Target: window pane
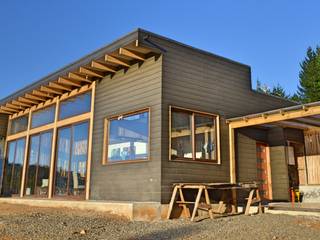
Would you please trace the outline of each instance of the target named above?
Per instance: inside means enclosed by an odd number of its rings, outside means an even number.
[[[21,116],[23,117],[16,118],[12,120],[11,119],[10,134],[13,134],[27,130],[28,124],[28,116]]]
[[[192,114],[187,112],[177,111],[173,109],[171,115],[171,157],[172,159],[181,158],[192,158]]]
[[[25,139],[23,138],[24,139],[19,139],[8,143],[8,148],[7,159],[5,165],[5,171],[3,189],[4,187],[4,195],[8,196],[9,195],[15,194],[19,194],[20,192],[22,169],[24,159],[25,145]]]
[[[12,179],[12,186],[11,190],[12,194],[19,194],[20,192],[21,180],[22,174],[22,170],[24,158],[25,148],[25,139],[18,139],[17,142],[16,148],[15,159],[14,167]]]
[[[82,123],[84,124],[75,125],[73,129],[73,134],[72,151],[70,171],[69,194],[73,195],[77,195],[77,196],[86,194],[85,193],[86,167],[87,159],[88,137],[88,123]]]
[[[60,104],[59,115],[59,120],[63,119],[81,114],[85,113],[90,111],[91,105],[91,91],[87,93],[83,94],[69,99],[61,102]]]
[[[15,151],[16,145],[16,141],[13,141],[8,143],[7,154],[7,158],[5,163],[3,181],[3,192],[5,196],[10,195],[10,187],[12,175],[12,172],[14,163]]]
[[[35,183],[36,179],[36,175],[37,165],[39,153],[39,143],[40,139],[39,135],[35,135],[37,136],[32,136],[30,140],[30,144],[28,160],[27,177],[26,183],[26,187],[25,194],[28,195],[34,194]]]
[[[47,196],[48,192],[48,185],[49,173],[51,154],[52,132],[47,132],[38,135],[32,136],[30,140],[30,144],[28,161],[27,176],[25,194],[28,195],[32,195]]]
[[[33,128],[48,124],[54,122],[55,112],[55,106],[49,106],[51,107],[47,107],[32,113],[32,117],[31,128]]]
[[[148,159],[149,132],[149,112],[143,112],[133,115],[127,116],[122,118],[110,120],[109,125],[109,138],[108,149],[108,162],[116,161],[144,159]]]
[[[40,151],[38,163],[37,183],[36,184],[36,193],[37,195],[46,196],[48,195],[49,177],[50,167],[51,158],[52,140],[52,132],[49,132],[42,134],[40,140]]]
[[[55,178],[55,194],[58,195],[66,195],[67,193],[67,186],[69,170],[70,151],[71,149],[71,128],[63,128],[58,130],[58,141],[56,169]]]
[[[196,159],[216,160],[216,136],[215,121],[214,117],[211,116],[195,115],[195,128],[196,134],[195,138],[196,152]]]

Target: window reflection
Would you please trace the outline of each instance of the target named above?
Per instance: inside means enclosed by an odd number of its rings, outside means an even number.
[[[216,139],[215,120],[212,116],[195,115],[195,128],[196,134],[195,138],[196,146],[196,158],[198,159],[202,159],[215,160],[216,158]]]
[[[23,138],[8,143],[8,149],[7,158],[5,164],[5,169],[3,181],[3,192],[5,196],[8,196],[21,193],[20,192],[22,172],[25,148],[25,139]]]
[[[60,105],[59,114],[59,118],[60,120],[64,119],[81,114],[85,113],[90,111],[91,107],[91,92],[89,92],[73,97],[61,102]]]
[[[28,126],[28,116],[24,116],[16,118],[12,120],[11,119],[10,128],[10,134],[13,134],[18,133],[24,131],[26,131]]]
[[[84,196],[85,193],[86,171],[88,140],[88,122],[83,123],[64,128],[58,130],[58,140],[57,157],[55,179],[55,195],[60,196],[68,195],[77,196]]]
[[[112,162],[112,161],[135,160],[148,159],[149,132],[149,112],[143,112],[131,115],[117,118],[118,119],[112,119],[109,121],[108,152],[108,161]]]
[[[48,124],[54,122],[55,112],[55,106],[52,106],[44,108],[32,113],[31,128],[33,128]]]
[[[190,113],[180,111],[176,110],[177,111],[172,111],[171,124],[171,157],[172,159],[181,158],[192,158],[192,114]]]
[[[32,136],[30,139],[30,144],[28,162],[27,174],[25,194],[29,195],[48,196],[49,175],[50,163],[51,158],[51,154],[52,132],[47,132],[41,134]]]

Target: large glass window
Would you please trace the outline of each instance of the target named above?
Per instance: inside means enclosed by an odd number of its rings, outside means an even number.
[[[69,127],[65,127],[58,130],[58,138],[57,155],[55,177],[55,196],[65,196],[84,197],[85,192],[86,174],[87,155],[88,147],[88,122],[75,125]]]
[[[170,152],[171,160],[179,159],[184,160],[194,160],[212,162],[218,162],[217,153],[218,149],[217,144],[218,140],[217,129],[217,123],[218,117],[214,115],[210,114],[199,113],[195,111],[188,110],[177,108],[171,108],[171,127],[170,131],[171,143],[171,147]]]
[[[51,155],[52,135],[52,131],[43,133],[31,136],[30,140],[28,161],[27,170],[25,191],[25,195],[34,195],[47,197],[48,193],[49,179],[49,174]]]
[[[82,94],[68,99],[60,103],[59,114],[59,120],[65,119],[74,116],[88,112],[90,112],[91,106],[91,92],[87,92],[87,93]]]
[[[53,106],[51,106],[44,108],[32,113],[31,128],[33,128],[48,124],[49,124],[54,122],[55,114],[55,105]]]
[[[9,196],[17,194],[21,193],[20,192],[21,182],[23,163],[24,159],[25,145],[25,138],[21,138],[21,139],[16,140],[8,143],[7,152],[7,157],[5,162],[5,166],[3,180],[3,192],[5,196]]]
[[[149,110],[145,110],[140,112],[132,114],[124,115],[119,116],[108,120],[107,129],[106,135],[108,140],[106,148],[107,162],[116,162],[130,160],[147,160],[149,152]]]
[[[26,115],[27,116],[22,116],[11,120],[10,129],[10,134],[11,134],[20,133],[18,132],[26,131],[28,126],[28,116]]]
[[[171,124],[171,157],[172,159],[181,158],[188,158],[192,159],[192,113],[182,111],[174,110],[176,111],[172,111]]]

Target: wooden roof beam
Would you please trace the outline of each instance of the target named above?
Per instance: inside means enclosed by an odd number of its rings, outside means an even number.
[[[25,98],[32,99],[33,100],[46,101],[47,99],[48,98],[38,96],[31,94],[25,94]]]
[[[13,99],[12,104],[18,105],[16,106],[30,107],[33,105],[26,103],[20,101],[14,100]]]
[[[77,87],[81,87],[82,85],[79,83],[80,82],[69,78],[61,77],[59,77],[58,82],[63,84],[66,85]]]
[[[13,108],[11,109],[16,109],[20,111],[25,109],[25,107],[15,105],[15,104],[10,103],[6,103],[6,107]]]
[[[30,103],[35,105],[39,104],[39,101],[25,98],[26,97],[20,97],[19,96],[18,101],[23,102]]]
[[[8,112],[15,113],[19,112],[21,110],[13,109],[8,107],[2,106],[0,106],[0,110],[1,109]]]
[[[136,51],[125,49],[127,48],[120,48],[119,50],[119,54],[122,55],[132,58],[137,60],[144,61],[146,60],[146,56],[143,54]]]
[[[75,73],[73,72],[69,72],[68,75],[68,76],[70,79],[79,81],[88,83],[92,83],[92,82],[88,77],[88,76],[87,74],[84,78],[82,75],[84,74]]]
[[[44,92],[51,93],[59,95],[61,95],[65,92],[64,91],[56,89],[54,89],[48,86],[42,86],[41,85],[40,90]]]
[[[8,114],[11,115],[13,113],[0,109],[0,113],[4,114]]]
[[[54,98],[54,95],[53,95],[49,93],[38,90],[33,90],[32,93],[34,95],[42,97],[50,98]]]
[[[91,66],[93,68],[95,68],[101,71],[105,71],[109,72],[114,73],[117,71],[115,68],[108,66],[100,62],[96,61],[92,61]]]
[[[110,55],[105,55],[104,61],[119,65],[126,67],[130,67],[130,65],[129,61],[123,60]]]
[[[68,91],[72,91],[73,88],[69,86],[67,86],[53,82],[50,82],[49,85],[49,87],[62,90]]]
[[[80,67],[79,70],[79,72],[85,74],[89,76],[95,77],[104,78],[105,74],[104,76],[102,73],[92,70],[89,69],[84,67]]]

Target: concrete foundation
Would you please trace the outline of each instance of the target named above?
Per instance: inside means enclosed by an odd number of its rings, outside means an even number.
[[[0,203],[19,204],[41,207],[68,208],[82,210],[88,210],[100,212],[104,212],[117,215],[125,218],[131,220],[143,221],[147,221],[161,219],[161,216],[165,216],[166,207],[163,208],[161,204],[157,202],[119,202],[97,201],[79,201],[63,200],[41,199],[10,198],[0,198]]]

